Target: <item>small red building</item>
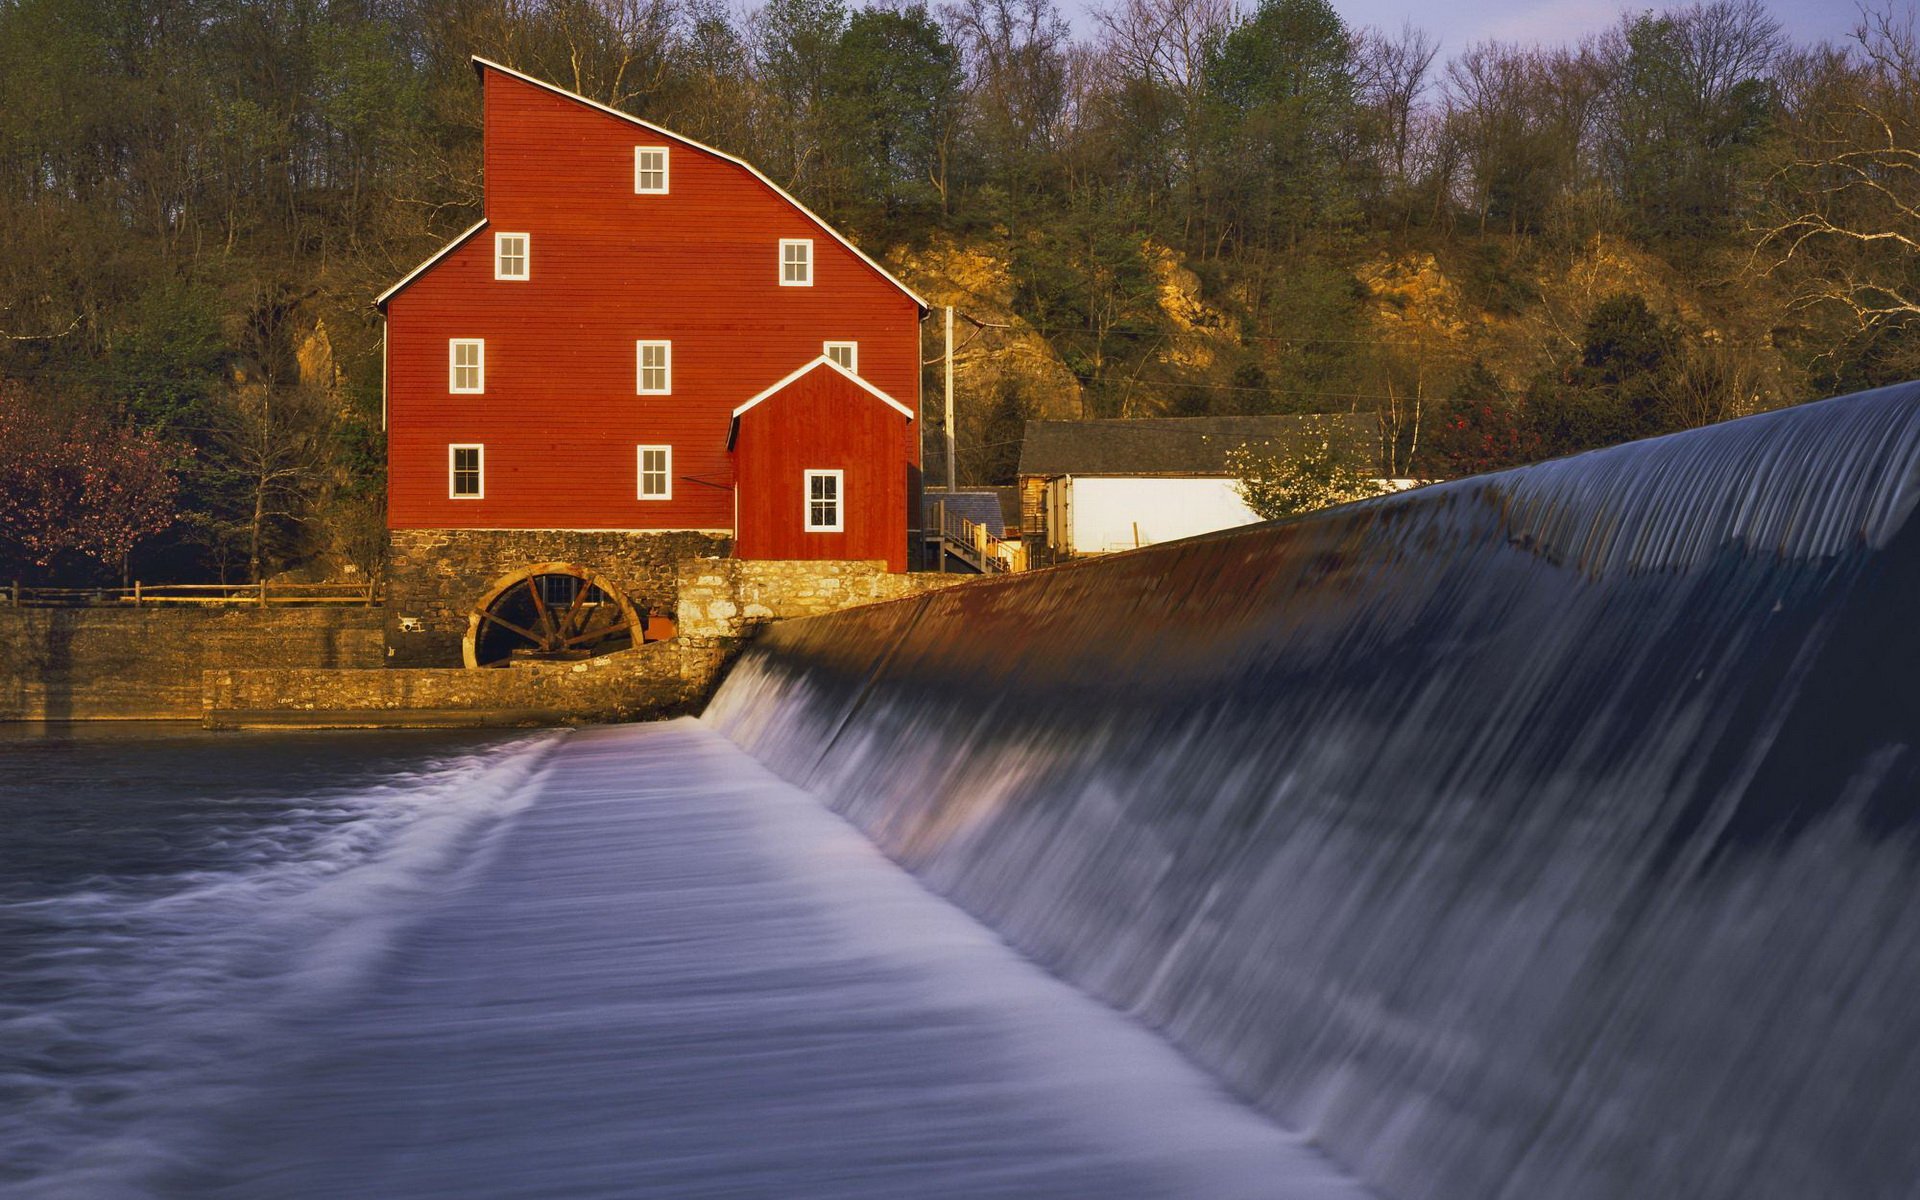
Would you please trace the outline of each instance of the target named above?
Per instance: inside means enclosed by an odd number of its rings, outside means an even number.
[[[390,528],[395,531],[528,531],[521,557],[537,561],[577,552],[571,535],[701,533],[756,558],[876,558],[905,570],[918,493],[921,297],[746,162],[492,62],[476,59],[484,102],[484,219],[377,298],[387,322],[386,398]]]

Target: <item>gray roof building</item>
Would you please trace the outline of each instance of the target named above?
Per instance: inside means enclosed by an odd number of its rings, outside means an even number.
[[[948,492],[943,489],[926,489],[922,497],[925,528],[933,529],[937,505],[944,502],[950,515],[961,517],[983,526],[995,537],[1005,536],[1008,527],[1003,515],[1003,505],[998,489],[977,489]]]
[[[1379,463],[1378,426],[1372,416],[1361,414],[1311,414],[1275,416],[1223,416],[1076,421],[1032,420],[1026,424],[1018,470],[1020,476],[1228,476],[1227,456],[1244,444],[1259,450],[1316,447],[1330,437],[1344,441],[1363,462]]]

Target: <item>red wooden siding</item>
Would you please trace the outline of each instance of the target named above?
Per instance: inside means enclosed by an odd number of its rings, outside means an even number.
[[[389,298],[388,318],[389,521],[395,528],[732,529],[734,466],[726,447],[731,411],[819,353],[826,340],[858,340],[861,375],[918,411],[920,346],[917,303],[745,168],[497,70],[484,69],[486,226]],[[455,501],[448,496],[447,448],[452,442],[485,444],[485,498]],[[642,338],[672,340],[672,396],[636,396],[634,343]],[[449,394],[448,339],[485,339],[485,395]],[[638,500],[635,446],[673,446],[672,499]],[[634,147],[670,145],[670,194],[635,195]],[[814,240],[814,287],[780,287],[778,245],[782,237]],[[530,280],[494,280],[494,233],[529,234]]]
[[[733,452],[740,485],[735,554],[746,559],[885,559],[893,571],[905,570],[908,543],[907,516],[916,429],[906,416],[829,367],[822,364],[741,415]],[[842,532],[807,532],[805,473],[810,470],[843,470]]]

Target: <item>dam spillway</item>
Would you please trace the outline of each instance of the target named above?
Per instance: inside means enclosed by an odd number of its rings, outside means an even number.
[[[1265,1197],[1271,1200],[1912,1197],[1920,1172],[1916,760],[1919,388],[1868,394],[1242,531],[768,629],[697,722],[537,735],[159,734],[0,742],[0,1197],[127,1197]]]
[[[1906,385],[1077,566],[770,629],[726,682],[705,719],[850,818],[889,854],[1056,973],[1160,1030],[1262,1110],[1313,1137],[1386,1195],[1412,1200],[1644,1197],[1908,1197],[1920,1192],[1920,864],[1913,838],[1920,810],[1919,591],[1920,387]]]

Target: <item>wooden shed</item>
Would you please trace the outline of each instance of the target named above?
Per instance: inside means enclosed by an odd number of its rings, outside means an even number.
[[[907,519],[917,437],[911,408],[826,356],[820,356],[763,390],[734,411],[729,440],[736,483],[735,552],[739,557],[767,559],[878,559],[896,571],[905,570],[908,541]]]

